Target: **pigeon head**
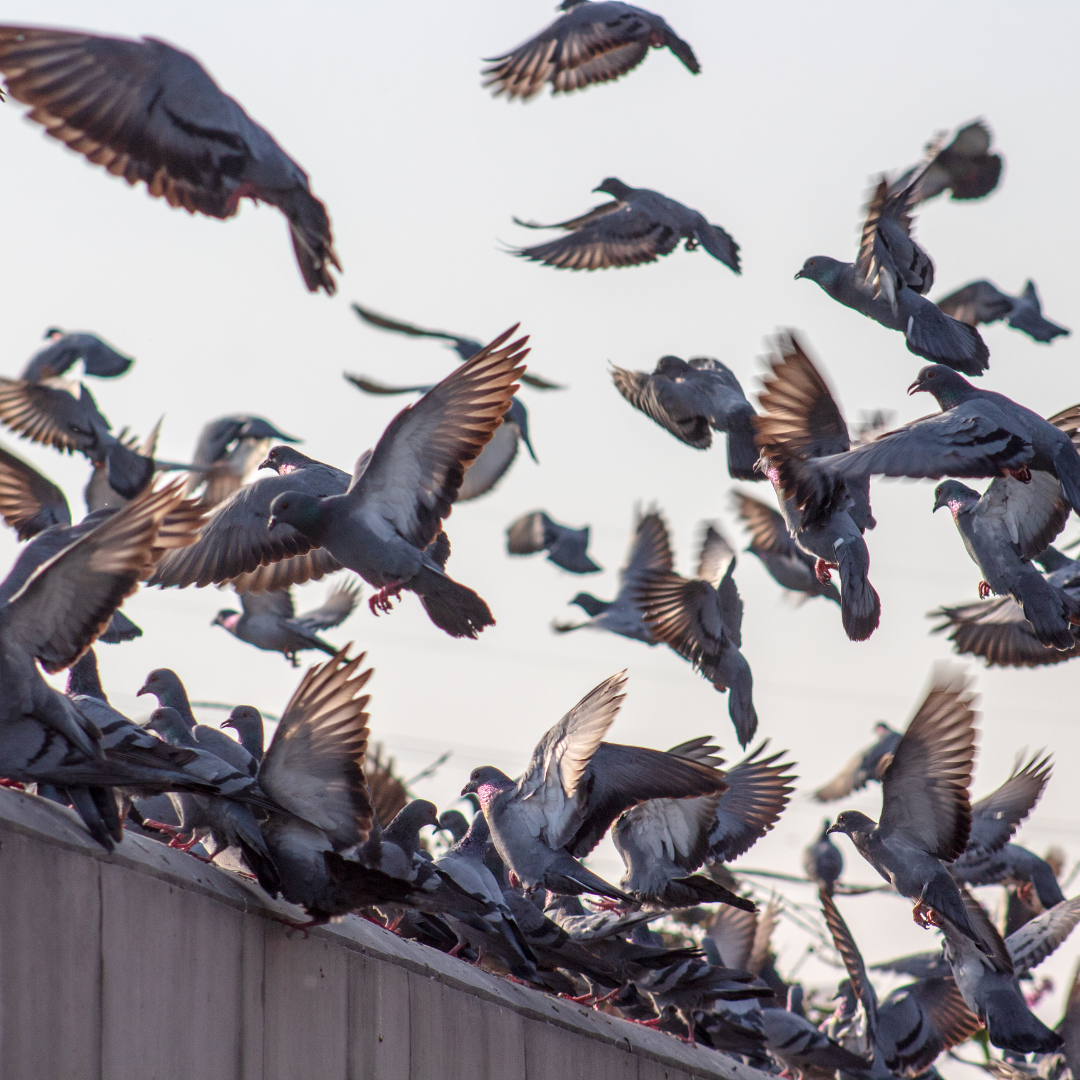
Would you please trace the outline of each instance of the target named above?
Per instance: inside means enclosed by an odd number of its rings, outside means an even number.
[[[170,669],[156,669],[151,671],[136,696],[151,694],[156,697],[160,705],[179,709],[178,702],[182,701],[186,706],[187,702],[186,691],[181,681],[174,671]]]
[[[876,827],[876,823],[866,815],[858,811],[843,811],[838,816],[835,823],[826,831],[830,834],[837,833],[843,833],[853,838],[857,835],[864,835],[869,833]]]
[[[64,331],[57,327],[50,327],[45,331],[44,338],[46,340],[54,340],[64,336]]]
[[[947,505],[954,517],[976,503],[980,502],[981,496],[977,491],[954,479],[949,479],[939,484],[935,490],[934,512]]]
[[[211,626],[215,626],[219,625],[233,633],[237,624],[242,614],[232,609],[222,609],[217,614],[211,624]]]
[[[569,603],[579,606],[592,617],[595,617],[607,609],[610,605],[589,593],[581,592],[576,595]]]
[[[395,844],[408,854],[415,854],[419,849],[419,831],[427,826],[439,827],[438,811],[434,804],[426,800],[412,800],[397,814],[383,833],[384,839]]]
[[[242,439],[261,440],[279,439],[288,443],[295,443],[303,440],[288,435],[280,431],[264,418],[255,416],[235,418],[242,421],[237,437]]]
[[[806,259],[802,267],[795,275],[795,280],[804,278],[814,281],[823,287],[823,288],[837,281],[849,264],[843,262],[827,256],[816,256]]]
[[[617,199],[625,201],[632,194],[633,189],[618,179],[613,177],[608,177],[592,191],[599,192],[610,194]]]
[[[455,844],[461,841],[469,830],[469,822],[460,811],[450,810],[442,813],[438,819],[438,828],[450,834]]]
[[[463,796],[469,793],[474,793],[478,796],[482,809],[486,808],[499,793],[514,787],[514,782],[500,770],[494,767],[487,766],[474,769],[470,775],[469,781],[461,791]]]
[[[517,430],[519,437],[525,445],[532,459],[538,464],[538,460],[530,441],[528,427],[528,415],[525,407],[516,396],[511,399],[510,405],[503,418],[504,423],[512,423]]]
[[[270,516],[268,520],[268,529],[271,533],[279,524],[287,524],[311,539],[317,541],[325,526],[325,510],[319,498],[303,492],[285,492],[275,497],[270,508]]]
[[[259,469],[269,468],[280,475],[284,475],[310,464],[313,460],[295,449],[285,445],[278,445],[271,448],[263,462],[259,464]]]
[[[263,727],[263,720],[259,711],[251,706],[242,705],[234,708],[227,719],[220,724],[221,729],[230,728],[235,730],[245,744],[249,737],[257,734],[261,742]]]
[[[885,721],[878,721],[875,725],[873,730],[879,738],[883,738],[891,734],[897,734]]]
[[[684,377],[686,373],[692,370],[690,365],[680,358],[668,355],[661,358],[656,365],[655,373],[659,374],[672,378]]]
[[[155,710],[143,726],[155,732],[163,739],[173,745],[195,745],[195,742],[180,713],[171,707],[164,706]]]
[[[944,365],[936,364],[924,367],[919,373],[917,378],[908,388],[908,395],[920,392],[928,392],[934,396],[942,410],[946,411],[956,406],[976,391],[974,387],[956,371]]]
[[[569,11],[578,6],[589,1],[590,0],[562,0],[562,2],[556,6],[555,10],[560,11]]]

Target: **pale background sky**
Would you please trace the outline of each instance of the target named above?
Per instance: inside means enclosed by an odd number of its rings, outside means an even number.
[[[125,379],[91,386],[110,421],[144,434],[163,412],[162,455],[183,458],[206,420],[231,412],[256,412],[304,439],[303,451],[348,469],[403,403],[362,396],[340,378],[344,369],[402,383],[438,380],[456,360],[437,343],[400,339],[358,323],[349,301],[419,323],[488,339],[518,320],[532,337],[534,370],[571,388],[547,395],[524,389],[539,466],[523,456],[493,494],[453,511],[451,573],[486,597],[499,623],[477,642],[451,640],[431,625],[413,596],[378,621],[363,607],[328,638],[369,650],[372,728],[409,776],[450,747],[452,760],[415,791],[448,807],[474,764],[521,769],[536,739],[597,682],[627,666],[630,693],[611,736],[660,748],[708,732],[740,759],[723,698],[670,651],[590,632],[556,637],[549,624],[580,614],[564,604],[581,587],[611,597],[637,502],[657,501],[670,524],[679,569],[689,572],[700,520],[716,518],[739,548],[746,540],[731,512],[722,437],[708,454],[683,446],[620,399],[606,365],[650,369],[661,354],[719,356],[755,395],[766,338],[779,327],[798,327],[829,375],[849,419],[879,406],[908,421],[933,405],[903,392],[921,365],[898,336],[837,305],[794,272],[813,253],[853,258],[867,185],[879,171],[913,164],[933,133],[984,116],[1006,161],[1002,184],[989,199],[965,205],[938,198],[919,213],[916,233],[937,264],[936,297],[981,276],[1014,293],[1033,276],[1049,318],[1080,330],[1073,242],[1078,233],[1076,116],[1075,55],[1080,7],[1063,3],[882,3],[664,0],[661,13],[698,54],[703,74],[694,78],[665,50],[621,82],[514,106],[480,91],[480,60],[522,42],[555,17],[548,2],[246,3],[4,0],[2,20],[162,38],[194,54],[305,169],[330,211],[344,273],[335,299],[305,293],[279,213],[249,203],[227,224],[171,210],[45,138],[16,102],[0,108],[0,197],[8,210],[0,282],[5,331],[0,371],[16,375],[50,325],[95,331],[138,360]],[[792,873],[824,813],[807,795],[869,739],[876,718],[903,724],[949,645],[929,632],[931,607],[974,597],[978,575],[946,514],[931,515],[933,483],[876,483],[871,578],[882,597],[882,625],[866,644],[847,641],[835,606],[819,599],[795,610],[752,556],[741,557],[736,577],[746,604],[743,651],[753,668],[761,733],[799,762],[800,789],[778,827],[742,863]],[[139,593],[124,608],[147,632],[137,643],[99,649],[105,685],[117,705],[142,718],[149,709],[133,694],[151,667],[175,667],[195,699],[247,702],[277,713],[300,678],[280,656],[255,651],[208,624],[232,596],[193,590]],[[558,271],[511,258],[501,247],[531,241],[510,216],[560,221],[603,201],[589,191],[607,175],[663,191],[725,227],[743,247],[741,279],[703,253],[678,252],[652,266],[588,274]],[[1076,764],[1076,663],[1035,671],[986,671],[967,662],[983,700],[976,797],[1001,783],[1019,749],[1052,748],[1058,771],[1020,842],[1041,853],[1057,842],[1076,860],[1080,823],[1070,791]],[[984,329],[992,365],[983,383],[1047,415],[1080,400],[1076,336],[1043,347],[1000,324]],[[592,553],[607,571],[583,581],[544,561],[509,559],[502,531],[518,514],[540,507],[565,523],[593,526]],[[869,960],[934,946],[894,897],[840,901]],[[0,433],[0,440],[62,483],[79,513],[86,466]],[[1042,968],[1059,986],[1039,1014],[1055,1023],[1080,938]],[[787,923],[777,935],[782,972],[801,957],[807,937]],[[811,985],[834,985],[838,974],[813,959],[800,970]],[[841,838],[850,882],[877,880]],[[597,851],[593,867],[615,880],[622,870],[612,849]],[[878,815],[878,788],[840,804]],[[298,607],[317,606],[328,584],[300,589]],[[2,533],[0,555],[14,558],[15,538]],[[810,902],[808,887],[787,886],[791,899]],[[769,501],[767,486],[740,484]]]

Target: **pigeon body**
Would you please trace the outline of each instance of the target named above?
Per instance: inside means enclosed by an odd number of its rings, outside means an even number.
[[[897,746],[903,735],[891,728],[887,723],[880,721],[874,726],[877,741],[865,750],[856,754],[834,779],[814,792],[814,798],[820,802],[830,802],[862,789],[871,781],[880,781],[882,772],[891,762]]]
[[[900,190],[908,186],[912,177],[919,176],[914,199],[924,201],[948,190],[953,200],[971,200],[985,197],[995,189],[1000,179],[1003,163],[1001,156],[991,152],[992,135],[985,122],[979,120],[959,128],[949,145],[942,146],[944,133],[927,146],[928,157],[924,162],[906,172],[891,186],[891,190]]]
[[[516,520],[507,528],[507,548],[510,555],[524,555],[546,550],[548,560],[571,573],[581,574],[598,572],[602,569],[587,554],[590,530],[588,526],[576,529],[556,523],[543,511],[534,511]]]
[[[247,415],[230,415],[212,421],[205,426],[199,436],[192,462],[197,468],[190,482],[190,490],[195,491],[202,485],[201,497],[204,505],[216,506],[235,493],[268,452],[272,441],[294,443],[298,440],[282,432],[274,425],[262,417]]]
[[[1028,886],[1035,894],[1044,908],[1048,909],[1063,902],[1065,898],[1053,869],[1048,862],[1023,847],[1011,843],[1003,846],[1000,850],[975,858],[967,859],[952,871],[959,880],[973,886],[1006,883],[1015,883],[1022,886]]]
[[[27,382],[36,383],[58,378],[63,375],[77,362],[82,361],[84,373],[100,378],[117,377],[126,373],[134,361],[114,349],[94,334],[83,332],[66,332],[52,327],[45,335],[50,344],[36,353],[27,364],[20,378]]]
[[[1028,280],[1019,296],[1012,296],[1001,291],[989,281],[979,280],[967,285],[938,301],[937,306],[948,315],[972,326],[990,323],[1005,319],[1009,326],[1025,333],[1037,342],[1048,343],[1060,336],[1066,336],[1071,332],[1043,317],[1041,305],[1034,281]]]
[[[826,819],[820,835],[815,843],[809,846],[804,853],[803,865],[808,878],[817,884],[824,895],[831,897],[836,883],[843,871],[843,858],[841,853],[829,838],[829,829],[832,823]]]

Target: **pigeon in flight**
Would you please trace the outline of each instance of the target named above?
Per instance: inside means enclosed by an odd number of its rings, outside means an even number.
[[[833,802],[863,788],[872,780],[880,782],[882,773],[891,763],[902,734],[896,731],[883,721],[879,721],[873,729],[878,740],[865,750],[856,754],[834,779],[814,792],[814,798],[820,802]]]
[[[189,483],[189,491],[201,490],[202,504],[209,507],[217,506],[235,493],[268,452],[271,442],[295,443],[301,441],[280,431],[277,427],[262,417],[247,415],[230,415],[210,422],[202,430],[195,449],[193,463],[196,468]]]
[[[322,203],[312,195],[307,175],[231,97],[225,95],[195,58],[157,39],[132,40],[50,29],[0,25],[0,69],[9,95],[32,108],[28,117],[46,128],[46,133],[133,185],[142,180],[153,197],[164,197],[170,205],[220,219],[234,216],[243,197],[277,206],[287,218],[297,261],[309,292],[324,289],[329,296],[337,289],[329,267],[341,268],[334,250],[329,217]]]
[[[688,363],[673,355],[660,358],[653,373],[630,371],[612,365],[612,378],[617,389],[631,405],[651,418],[681,441],[697,449],[707,449],[712,445],[712,431],[727,433],[728,473],[734,479],[755,481],[763,479],[755,467],[759,455],[754,440],[753,418],[755,413],[735,375],[720,360],[704,357],[692,357]]]
[[[953,200],[970,200],[985,197],[995,189],[999,181],[1003,164],[1001,156],[990,151],[993,136],[984,121],[979,120],[960,128],[948,146],[943,146],[945,132],[927,145],[924,162],[908,170],[890,186],[890,190],[897,191],[907,187],[913,178],[919,176],[916,201],[925,201],[948,189]]]
[[[973,326],[990,323],[1005,319],[1011,327],[1027,334],[1037,342],[1048,343],[1058,336],[1067,336],[1070,331],[1042,317],[1041,303],[1033,281],[1028,280],[1022,293],[1015,297],[1001,291],[989,281],[978,280],[963,287],[937,302],[937,306],[949,316]]]
[[[570,233],[567,237],[531,247],[511,250],[513,254],[558,268],[588,270],[630,266],[653,262],[675,250],[681,239],[685,239],[685,250],[692,251],[701,247],[736,273],[740,273],[739,246],[721,226],[710,224],[702,214],[655,191],[630,187],[617,178],[609,177],[593,190],[611,195],[614,201],[599,206],[579,217],[551,225],[544,225],[513,219],[521,226],[534,229],[564,229]]]
[[[699,74],[700,66],[689,44],[678,37],[662,17],[618,0],[562,0],[557,9],[565,13],[545,30],[511,52],[485,60],[493,66],[483,69],[484,87],[494,87],[494,95],[527,100],[541,91],[546,82],[551,84],[553,94],[570,92],[594,84],[616,79],[637,67],[646,57],[650,48],[668,48],[692,74]]]
[[[945,314],[924,295],[933,287],[934,263],[911,236],[912,212],[918,200],[918,178],[898,193],[889,193],[887,182],[882,178],[867,209],[858,256],[853,264],[825,256],[809,257],[794,277],[815,281],[830,297],[886,327],[904,333],[908,351],[934,362],[947,365],[974,377],[988,368],[989,351],[976,329]]]
[[[45,338],[51,343],[36,353],[29,361],[20,377],[23,381],[32,383],[43,382],[63,376],[75,363],[82,361],[85,375],[103,378],[117,377],[126,373],[134,360],[118,352],[96,335],[86,332],[67,332],[55,327],[46,331]]]
[[[525,515],[513,522],[507,529],[507,548],[510,555],[527,555],[546,550],[548,560],[571,573],[582,574],[598,572],[602,570],[587,554],[590,530],[588,526],[578,529],[558,524],[543,511],[539,510]]]

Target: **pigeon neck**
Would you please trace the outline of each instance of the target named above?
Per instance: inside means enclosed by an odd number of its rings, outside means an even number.
[[[81,659],[70,668],[66,690],[68,695],[83,695],[95,698],[107,703],[108,700],[101,684],[96,658],[93,649],[88,649]]]
[[[464,855],[482,855],[490,838],[490,833],[485,816],[482,812],[475,815],[465,835],[454,846],[452,850]]]
[[[476,793],[480,802],[482,812],[486,810],[490,805],[504,789],[493,783],[482,783],[477,789]]]

